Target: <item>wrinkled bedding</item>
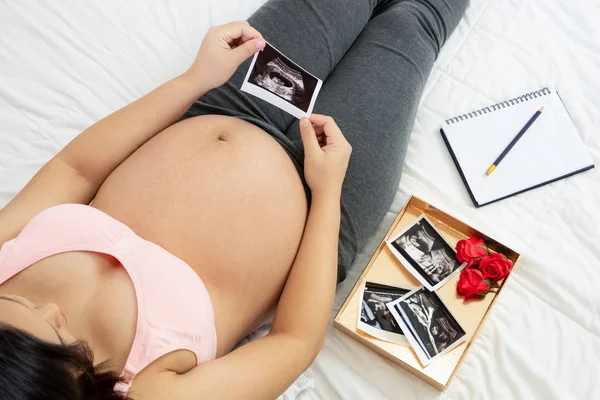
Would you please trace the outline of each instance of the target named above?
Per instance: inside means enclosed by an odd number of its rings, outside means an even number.
[[[449,390],[441,393],[331,327],[319,357],[286,398],[311,399],[506,399],[600,399],[600,168],[479,209],[474,208],[439,134],[440,123],[444,119],[546,86],[559,91],[579,132],[597,164],[600,157],[600,0],[473,0],[465,17],[445,46],[427,83],[413,130],[402,178],[395,200],[376,234],[362,251],[348,279],[340,285],[336,298],[337,310],[409,195],[415,194],[522,253],[520,264],[479,334]],[[55,1],[0,1],[0,206],[4,206],[45,162],[87,126],[142,95],[183,70],[190,64],[208,26],[248,17],[264,0],[194,1],[176,0],[83,2],[72,0]]]

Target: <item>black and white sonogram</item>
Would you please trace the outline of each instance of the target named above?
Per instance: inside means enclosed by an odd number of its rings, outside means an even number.
[[[411,292],[400,299],[387,304],[395,319],[400,326],[422,364],[425,366],[435,359],[442,356],[454,348],[466,339],[466,332],[437,294],[422,287]]]
[[[467,264],[461,263],[457,260],[455,251],[436,229],[432,224],[423,214],[414,224],[403,231],[387,242],[389,248],[407,270],[430,291],[436,290],[447,282]]]
[[[323,82],[300,67],[268,43],[266,43],[265,48],[255,55],[243,84],[241,90],[256,96],[270,103],[299,118],[310,116],[319,91]]]
[[[386,305],[389,303],[399,299],[410,292],[414,288],[406,287],[394,287],[370,282],[366,282],[362,293],[357,328],[379,339],[399,344],[409,345],[399,325],[393,317],[391,312]]]

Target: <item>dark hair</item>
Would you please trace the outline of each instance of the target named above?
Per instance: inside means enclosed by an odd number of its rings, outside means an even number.
[[[93,354],[86,342],[79,342],[69,345],[61,345],[49,343],[39,339],[25,332],[5,324],[0,324],[0,397],[4,400],[43,400],[123,400],[127,398],[113,390],[116,383],[120,382],[118,374],[109,370],[106,363],[93,367]]]

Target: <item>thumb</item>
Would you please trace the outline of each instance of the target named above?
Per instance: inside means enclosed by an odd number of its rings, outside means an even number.
[[[246,41],[243,45],[236,47],[233,52],[239,64],[240,64],[250,57],[254,55],[257,51],[261,50],[265,47],[265,43],[264,39],[260,38]]]
[[[318,150],[320,150],[320,146],[317,139],[316,134],[311,122],[308,118],[302,118],[300,121],[300,126],[301,138],[306,152],[312,153]]]

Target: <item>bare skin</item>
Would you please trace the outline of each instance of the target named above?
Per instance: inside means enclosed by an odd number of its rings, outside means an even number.
[[[134,381],[130,394],[136,399],[183,398],[275,398],[310,365],[322,345],[335,291],[340,193],[351,149],[332,118],[316,115],[300,122],[305,150],[305,176],[314,198],[309,212],[300,176],[283,150],[266,132],[244,121],[222,116],[204,116],[173,124],[198,96],[228,80],[239,64],[265,45],[259,33],[242,21],[211,29],[203,42],[196,61],[187,72],[86,130],[45,166],[6,208],[0,211],[0,244],[17,236],[30,219],[45,208],[64,203],[90,204],[125,223],[143,238],[158,244],[188,263],[204,281],[213,301],[218,341],[217,360],[196,366],[192,352],[181,350],[166,355],[142,371]],[[81,252],[58,254],[36,263],[0,286],[0,320],[53,343],[87,340],[95,354],[95,364],[110,359],[115,370],[122,371],[133,342],[137,312],[135,292],[126,271],[109,255]],[[231,352],[232,347],[277,306],[272,332],[262,339]]]
[[[126,160],[106,181],[100,189],[93,205],[126,224],[142,237],[159,245],[186,261],[198,274],[207,286],[215,309],[219,355],[226,354],[246,334],[254,328],[277,303],[301,240],[308,211],[303,186],[294,166],[285,152],[270,136],[252,124],[234,118],[219,116],[195,117],[172,126],[156,136]]]

